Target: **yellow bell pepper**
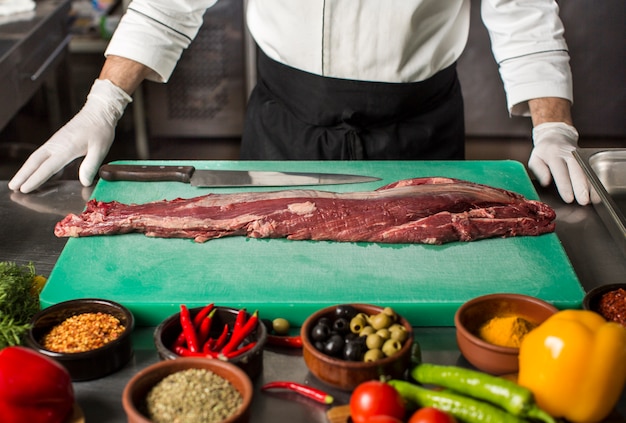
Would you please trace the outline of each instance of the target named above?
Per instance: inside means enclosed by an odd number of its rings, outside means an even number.
[[[596,312],[582,310],[564,310],[556,313],[525,336],[520,346],[518,383],[532,391],[539,406],[554,417],[563,417],[574,423],[599,422],[608,416],[618,401],[626,381],[626,328],[614,322],[608,322]]]

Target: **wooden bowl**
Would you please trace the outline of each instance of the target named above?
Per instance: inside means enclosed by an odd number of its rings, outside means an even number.
[[[518,371],[518,362],[519,348],[499,346],[486,342],[477,336],[478,330],[482,324],[494,317],[501,316],[517,315],[537,325],[541,323],[558,311],[556,307],[540,299],[528,295],[505,293],[498,293],[478,297],[468,301],[461,306],[455,314],[456,338],[459,349],[465,358],[474,366],[480,370],[495,375],[514,373]]]
[[[411,364],[411,353],[413,342],[413,332],[410,323],[400,316],[398,321],[406,328],[409,335],[400,350],[393,355],[371,362],[360,362],[343,360],[329,356],[315,348],[310,336],[311,329],[321,317],[329,317],[334,315],[337,306],[332,306],[317,311],[306,319],[301,328],[301,335],[303,343],[303,357],[306,365],[311,373],[321,381],[333,387],[345,390],[352,390],[362,382],[379,379],[382,375],[394,378],[402,377]],[[371,315],[381,312],[383,307],[365,304],[349,304],[359,311]]]
[[[249,421],[250,408],[253,395],[253,388],[251,380],[243,370],[233,364],[219,360],[211,360],[194,357],[186,357],[172,360],[166,360],[158,362],[140,371],[132,377],[125,387],[122,396],[122,403],[129,423],[151,423],[150,419],[142,412],[146,396],[154,386],[167,376],[176,372],[193,368],[208,370],[227,380],[242,395],[243,403],[234,414],[220,423],[245,423]]]
[[[228,361],[243,369],[251,379],[255,379],[260,373],[263,365],[263,351],[267,338],[267,330],[260,320],[257,327],[245,340],[247,342],[257,341],[256,346],[239,356],[233,358]],[[175,359],[181,357],[170,349],[176,339],[181,332],[180,313],[176,313],[164,320],[155,330],[153,336],[154,341],[159,357],[164,360]],[[228,324],[232,328],[239,309],[217,306],[211,326],[210,337],[218,337],[225,324]],[[189,309],[192,319],[203,307],[197,307]]]

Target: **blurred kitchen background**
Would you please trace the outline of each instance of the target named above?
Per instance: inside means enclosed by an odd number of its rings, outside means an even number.
[[[221,0],[205,14],[205,23],[196,40],[185,53],[168,85],[144,82],[118,126],[116,140],[106,161],[120,159],[193,159],[224,160],[237,159],[246,99],[255,79],[254,64],[254,45],[246,32],[243,18],[244,0]],[[79,110],[93,81],[98,75],[107,41],[126,4],[118,1],[60,0],[37,0],[35,10],[15,15],[0,16],[0,181],[9,179],[33,150],[47,140],[63,123]],[[575,90],[574,119],[581,136],[581,147],[626,147],[626,2],[622,0],[568,0],[560,5],[570,51]],[[472,0],[472,23],[468,45],[459,63],[459,73],[465,99],[467,143],[467,159],[513,159],[526,163],[531,147],[529,118],[509,118],[506,108],[504,93],[490,48],[487,34],[480,20],[480,0]],[[66,170],[64,177],[76,178],[76,164]]]

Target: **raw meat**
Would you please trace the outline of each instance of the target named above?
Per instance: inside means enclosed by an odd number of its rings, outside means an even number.
[[[455,241],[472,241],[485,238],[543,234],[554,231],[555,212],[547,204],[527,199],[514,192],[461,180],[441,177],[402,180],[368,192],[337,193],[313,190],[292,190],[227,194],[210,194],[188,199],[161,200],[144,204],[128,204],[90,200],[84,212],[79,215],[71,214],[55,225],[55,234],[59,237],[78,237],[98,235],[109,235],[139,232],[151,237],[180,238],[192,238],[197,242],[228,236],[245,236],[257,238],[287,238],[291,240],[325,240],[349,242],[412,243],[440,244]]]

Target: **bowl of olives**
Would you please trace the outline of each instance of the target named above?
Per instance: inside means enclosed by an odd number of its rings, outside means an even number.
[[[309,370],[316,378],[333,387],[346,390],[351,390],[361,383],[370,380],[379,379],[384,376],[394,378],[401,377],[410,366],[413,341],[413,331],[408,321],[400,316],[391,308],[365,304],[340,304],[319,310],[307,318],[301,328],[301,336],[303,344],[303,358]]]

